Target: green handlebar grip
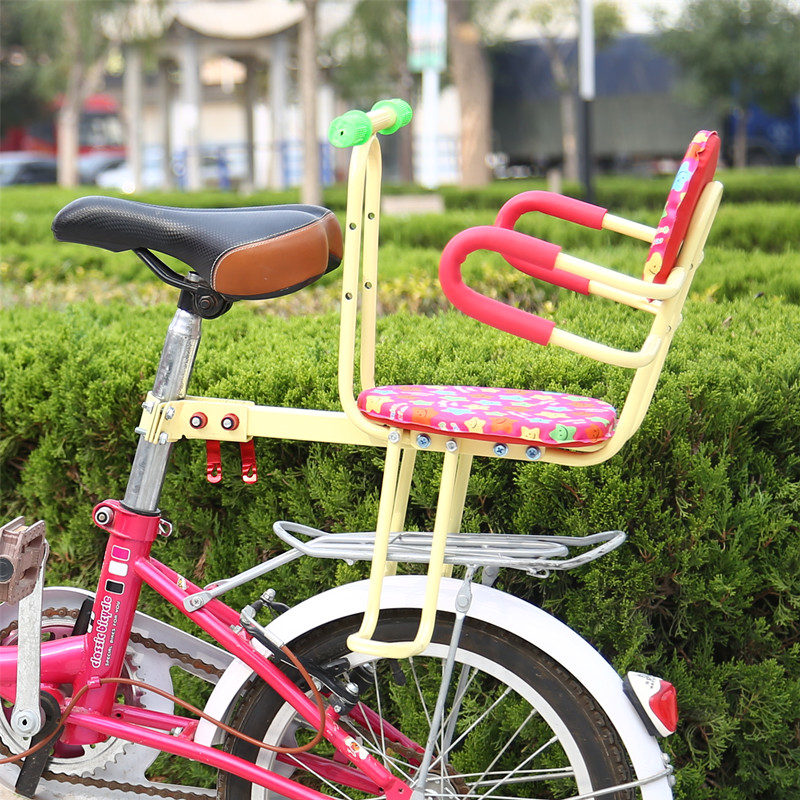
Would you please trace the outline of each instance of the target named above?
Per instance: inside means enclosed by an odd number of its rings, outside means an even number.
[[[372,124],[366,112],[355,110],[351,110],[333,120],[328,131],[328,140],[334,147],[346,148],[367,143],[372,133]]]
[[[405,126],[411,121],[413,114],[411,106],[404,100],[395,97],[395,99],[379,101],[373,105],[372,110],[377,110],[383,108],[388,108],[395,112],[396,119],[396,123],[391,127],[381,130],[380,133],[387,135],[395,133],[400,128]]]

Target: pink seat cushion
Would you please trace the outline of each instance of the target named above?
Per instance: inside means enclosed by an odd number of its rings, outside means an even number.
[[[720,139],[717,133],[703,130],[697,133],[687,149],[669,194],[662,217],[658,224],[655,238],[649,252],[642,279],[656,283],[664,283],[672,270],[702,190],[714,177],[720,149]]]
[[[600,443],[612,436],[616,423],[616,410],[606,402],[581,396],[551,392],[465,386],[402,385],[376,387],[359,394],[358,406],[368,418],[405,429],[499,442],[573,448]]]

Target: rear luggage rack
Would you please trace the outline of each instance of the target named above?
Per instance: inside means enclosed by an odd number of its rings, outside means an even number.
[[[614,550],[624,542],[626,535],[623,531],[607,531],[585,536],[561,536],[488,533],[452,533],[447,536],[443,563],[450,565],[490,567],[495,569],[508,568],[523,571],[534,577],[547,577],[551,571],[567,571],[586,564]],[[319,558],[332,558],[351,562],[372,560],[376,534],[372,532],[328,533],[308,526],[286,521],[278,521],[272,527],[280,539],[302,554]],[[406,532],[390,534],[387,558],[390,562],[423,564],[429,563],[433,537],[431,532]],[[573,555],[569,551],[574,548],[592,548]]]

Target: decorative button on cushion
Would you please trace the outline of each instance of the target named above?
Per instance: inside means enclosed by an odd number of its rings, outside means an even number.
[[[616,411],[612,405],[596,399],[564,393],[464,386],[402,385],[377,387],[363,392],[358,397],[358,407],[369,418],[405,429],[442,434],[451,433],[460,436],[506,443],[539,444],[544,446],[573,448],[600,443],[611,437],[616,426]]]

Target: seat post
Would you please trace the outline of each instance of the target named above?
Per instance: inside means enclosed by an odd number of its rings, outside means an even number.
[[[156,374],[152,394],[158,401],[165,402],[182,399],[186,396],[189,379],[193,368],[201,336],[201,318],[196,314],[178,307],[168,330]],[[172,447],[165,433],[157,443],[148,442],[141,432],[123,503],[130,510],[145,514],[156,513]]]

